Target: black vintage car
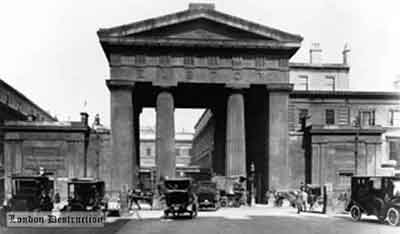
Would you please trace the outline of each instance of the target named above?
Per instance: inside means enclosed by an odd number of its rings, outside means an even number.
[[[372,177],[364,176],[353,176],[351,182],[351,199],[345,211],[349,211],[353,220],[357,221],[361,219],[362,214],[377,216],[382,223],[387,220],[389,224],[395,226],[400,225],[400,177],[382,176],[378,177],[376,176]]]
[[[209,181],[199,181],[197,185],[196,192],[199,208],[199,210],[211,209],[216,210],[220,207],[219,198],[220,200],[219,193],[219,192],[217,188],[217,184],[213,182]]]
[[[54,182],[52,178],[46,175],[28,176],[20,176],[16,175],[11,178],[12,183],[11,194],[11,198],[7,200],[5,206],[8,211],[51,211],[53,208],[53,202],[52,200],[54,188]]]
[[[68,206],[64,207],[63,211],[103,211],[106,209],[106,205],[103,199],[105,192],[105,185],[104,181],[102,181],[91,179],[82,178],[80,179],[71,179],[68,183]]]
[[[163,193],[164,198],[166,203],[166,207],[164,211],[165,218],[171,215],[174,217],[180,216],[186,214],[190,215],[192,218],[197,216],[198,209],[197,198],[195,194],[192,190],[192,180],[187,178],[178,178],[174,179],[168,179],[164,180]]]

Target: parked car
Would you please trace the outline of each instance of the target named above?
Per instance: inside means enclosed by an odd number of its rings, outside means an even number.
[[[391,225],[396,226],[400,225],[400,177],[384,176],[354,176],[351,180],[351,199],[345,211],[349,211],[353,220],[357,221],[361,219],[363,214],[376,216],[382,223],[386,220]]]
[[[51,211],[53,208],[53,202],[52,200],[54,188],[54,182],[52,178],[46,175],[27,176],[15,175],[11,177],[12,186],[10,195],[6,195],[10,198],[6,199],[3,205],[7,211]]]
[[[217,184],[213,182],[209,181],[199,181],[197,185],[196,192],[199,208],[199,210],[211,209],[216,210],[220,207],[220,205],[219,198],[220,200],[219,192],[217,189]]]
[[[192,190],[192,180],[187,178],[177,178],[175,179],[168,179],[164,180],[163,193],[166,205],[164,212],[165,217],[171,216],[175,217],[186,214],[189,214],[192,218],[197,216],[198,209],[197,198],[195,194]]]
[[[62,211],[106,211],[106,204],[104,200],[105,190],[105,185],[104,181],[97,180],[88,178],[82,178],[78,179],[71,179],[68,183],[68,205]]]

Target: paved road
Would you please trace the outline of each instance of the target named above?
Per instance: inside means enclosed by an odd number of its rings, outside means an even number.
[[[393,227],[383,224],[379,224],[376,219],[371,218],[367,218],[360,222],[353,222],[348,215],[325,215],[305,213],[298,215],[294,209],[256,207],[254,208],[236,208],[222,209],[216,212],[201,212],[196,219],[160,219],[161,212],[157,211],[144,211],[140,212],[143,219],[139,221],[136,216],[127,217],[122,219],[109,219],[104,228],[48,228],[32,229],[12,228],[0,230],[0,233],[11,234],[29,233],[46,234],[50,234],[54,233],[61,234],[73,232],[75,234],[100,234],[107,233],[126,234],[131,233],[135,234],[150,233],[181,234],[185,233],[196,234],[209,234],[216,233],[220,234],[253,233],[269,233],[298,234],[319,233],[323,234],[338,233],[360,233],[364,234],[393,233],[400,234],[400,227]]]

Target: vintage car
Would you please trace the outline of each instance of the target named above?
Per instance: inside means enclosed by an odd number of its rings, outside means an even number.
[[[6,200],[4,204],[3,204],[7,211],[51,211],[53,208],[53,202],[52,200],[54,188],[54,183],[53,179],[49,176],[45,175],[27,176],[14,175],[11,178],[12,185],[10,198]]]
[[[78,179],[71,179],[68,183],[68,206],[64,207],[63,211],[105,211],[107,205],[104,200],[105,190],[105,185],[104,181],[97,180],[88,178],[82,178]]]
[[[213,182],[209,181],[199,181],[197,184],[196,189],[196,193],[198,202],[199,210],[210,209],[217,210],[220,206],[219,199],[219,192],[217,189],[217,184]]]
[[[370,215],[374,215],[383,223],[386,219],[390,225],[396,226],[400,224],[400,177],[384,176],[353,176],[351,182],[351,199],[345,211],[349,211],[353,220],[357,221],[361,219],[362,214]]]
[[[195,194],[192,190],[192,180],[188,178],[178,178],[174,179],[165,179],[162,190],[166,205],[164,212],[165,217],[171,216],[175,217],[186,214],[189,214],[192,218],[197,216],[198,209],[197,198]]]

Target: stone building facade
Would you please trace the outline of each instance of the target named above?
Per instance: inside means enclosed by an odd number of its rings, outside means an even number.
[[[301,182],[317,184],[326,184],[335,192],[342,192],[349,188],[350,175],[390,175],[398,173],[399,166],[393,168],[394,164],[400,165],[399,136],[400,123],[399,121],[400,93],[396,92],[370,92],[350,91],[349,82],[349,75],[350,67],[348,63],[349,50],[346,45],[343,51],[343,63],[323,63],[321,48],[314,46],[310,51],[310,61],[306,63],[289,63],[290,72],[290,80],[294,85],[295,90],[290,93],[288,105],[288,132],[289,152],[288,171],[291,188],[297,188]],[[211,109],[205,111],[196,125],[193,143],[193,151],[192,164],[212,168],[213,157],[215,149],[215,120]],[[256,173],[255,185],[258,189],[261,185],[261,175]]]

